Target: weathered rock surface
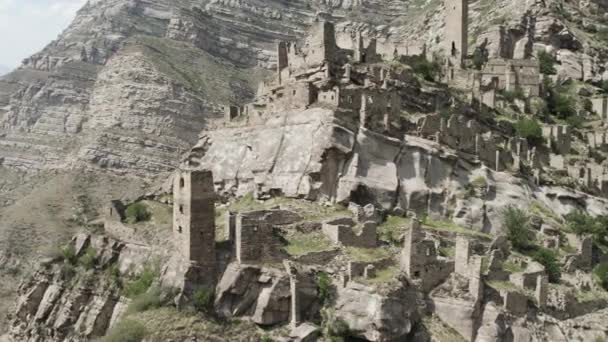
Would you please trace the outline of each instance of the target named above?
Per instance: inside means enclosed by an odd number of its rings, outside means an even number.
[[[388,210],[397,207],[442,218],[452,211],[454,221],[466,227],[489,233],[500,232],[500,212],[507,205],[526,207],[536,200],[545,203],[559,213],[566,214],[574,208],[582,206],[596,214],[608,212],[605,200],[561,188],[539,187],[505,172],[493,172],[475,160],[462,158],[457,152],[431,141],[408,135],[401,141],[358,128],[334,111],[323,108],[312,108],[301,111],[291,111],[273,116],[262,125],[220,129],[206,132],[187,158],[188,166],[212,169],[219,192],[237,195],[254,192],[260,195],[277,192],[289,197],[302,197],[313,200],[333,200],[344,203],[353,202],[363,204],[371,203]],[[479,198],[460,195],[469,181],[479,175],[487,179],[489,192]]]
[[[215,311],[223,317],[236,317],[249,316],[256,324],[265,325],[271,325],[288,322],[290,306],[290,299],[289,280],[285,274],[275,270],[269,270],[256,266],[249,266],[233,263],[228,266],[216,288]]]
[[[95,268],[87,270],[73,265],[67,260],[46,260],[33,276],[21,284],[14,317],[11,324],[10,335],[16,341],[83,341],[102,336],[119,320],[129,302],[127,298],[121,297],[120,291],[105,270],[113,264],[121,274],[136,272],[152,258],[151,249],[143,249],[139,246],[122,243],[105,237],[80,234],[74,238],[71,246],[76,251],[75,258],[82,257],[90,247],[96,251]]]
[[[408,334],[417,320],[416,298],[414,293],[401,288],[387,294],[378,293],[371,289],[355,283],[349,283],[348,287],[338,289],[335,307],[336,316],[348,324],[350,335],[373,341],[389,341],[401,338]]]

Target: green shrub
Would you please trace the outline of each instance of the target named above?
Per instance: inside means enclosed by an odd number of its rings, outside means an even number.
[[[76,274],[76,268],[70,263],[65,263],[61,265],[60,271],[60,275],[61,279],[66,280],[71,280]]]
[[[543,142],[542,130],[541,126],[536,120],[532,119],[525,118],[519,120],[515,125],[515,129],[517,133],[521,138],[525,138],[531,145],[538,145]]]
[[[154,286],[144,293],[140,294],[134,298],[132,300],[127,310],[128,314],[134,313],[141,312],[160,307],[162,305],[161,296],[161,291],[159,287]]]
[[[559,282],[561,275],[561,269],[558,263],[556,254],[552,251],[548,249],[544,248],[540,248],[532,254],[532,258],[536,261],[544,266],[550,282],[555,283]]]
[[[121,321],[115,326],[111,329],[105,337],[101,339],[101,342],[139,342],[143,340],[146,334],[146,330],[144,325],[138,321],[126,319]]]
[[[538,55],[539,62],[540,66],[540,72],[543,74],[548,75],[552,75],[556,74],[555,64],[556,62],[555,58],[550,54],[545,51],[541,51]]]
[[[590,113],[593,113],[593,104],[591,100],[587,98],[583,100],[583,106],[584,110]]]
[[[580,210],[575,210],[565,216],[567,227],[574,233],[579,236],[588,235],[592,235],[596,243],[606,245],[608,245],[608,216],[603,216],[593,217]]]
[[[557,93],[555,97],[554,107],[553,107],[555,115],[562,119],[566,119],[572,116],[576,115],[575,103],[576,101],[572,98],[566,95]]]
[[[349,333],[349,328],[348,324],[336,316],[334,310],[327,308],[321,310],[322,323],[321,324],[323,335],[331,341],[333,342],[344,341],[344,337],[347,337]]]
[[[150,220],[151,215],[144,203],[138,202],[139,203],[134,203],[128,206],[125,213],[127,222],[132,224],[135,223]]]
[[[599,29],[596,35],[599,39],[605,42],[608,42],[608,28],[604,27],[601,27],[603,28]]]
[[[528,250],[531,246],[531,234],[529,228],[529,218],[526,213],[522,210],[512,206],[508,206],[502,213],[502,223],[504,228],[506,228],[507,237],[515,250],[521,251]]]
[[[566,224],[576,235],[581,236],[589,234],[596,234],[598,229],[597,223],[595,219],[591,216],[580,210],[574,210],[565,216]]]
[[[566,123],[567,121],[568,125],[574,128],[578,129],[582,128],[582,126],[585,121],[581,116],[575,115],[573,115],[566,118]]]
[[[106,278],[111,286],[115,287],[116,288],[121,288],[122,286],[122,279],[120,271],[117,265],[112,265],[106,269],[105,274]]]
[[[195,291],[193,298],[193,304],[195,309],[200,312],[209,314],[213,312],[214,293],[213,289],[207,288],[200,288]]]
[[[331,280],[328,274],[324,272],[320,272],[317,276],[316,280],[318,293],[321,304],[322,305],[326,304],[330,297],[331,293]]]
[[[133,298],[144,293],[149,289],[153,282],[158,276],[158,271],[152,268],[146,267],[135,279],[127,283],[124,288],[123,292],[126,297]]]
[[[513,102],[517,99],[521,100],[525,99],[525,94],[521,88],[519,87],[518,87],[513,90],[502,90],[501,94],[507,102]]]
[[[67,246],[61,249],[61,255],[63,259],[63,260],[72,265],[75,265],[77,261],[76,252],[74,246],[70,245]]]
[[[608,80],[603,80],[599,85],[600,88],[606,93],[608,93]]]
[[[432,62],[428,61],[425,57],[421,56],[413,57],[409,60],[409,63],[415,73],[421,75],[425,80],[433,82],[433,81],[437,81],[441,70],[441,66],[436,62]]]
[[[96,262],[97,254],[96,250],[92,247],[88,247],[84,255],[83,255],[78,259],[78,263],[86,269],[91,269],[95,266]]]
[[[480,70],[482,69],[483,65],[487,62],[488,58],[488,54],[486,50],[480,47],[477,47],[474,52],[472,58],[472,62],[475,69]]]
[[[608,290],[608,262],[605,262],[598,265],[593,269],[593,273],[594,275],[596,280],[600,286],[606,290]]]

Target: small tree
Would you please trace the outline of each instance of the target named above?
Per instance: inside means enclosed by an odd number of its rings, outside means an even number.
[[[531,235],[529,229],[529,218],[524,211],[513,206],[509,206],[502,212],[502,223],[504,228],[506,228],[507,237],[513,246],[514,249],[521,251],[529,249],[531,244],[530,245]]]
[[[596,266],[593,271],[594,276],[599,285],[606,290],[608,290],[608,262],[604,262]]]
[[[526,139],[532,145],[539,145],[543,141],[542,133],[542,129],[540,125],[536,120],[532,119],[525,118],[519,120],[515,125],[516,133],[521,137]]]
[[[558,117],[562,119],[566,119],[572,116],[576,116],[575,100],[570,97],[566,95],[557,93],[555,97],[554,108],[554,112]]]
[[[330,293],[331,287],[331,280],[328,274],[324,272],[322,272],[317,275],[316,283],[317,281],[317,287],[319,298],[321,305],[324,305],[329,300],[331,292]]]
[[[550,54],[545,51],[540,51],[538,55],[539,62],[540,66],[540,72],[543,74],[548,75],[552,75],[556,74],[555,64],[556,62],[555,58]]]
[[[135,223],[149,220],[151,215],[148,211],[146,206],[143,203],[139,202],[138,203],[134,203],[128,206],[126,210],[126,221],[131,224]]]
[[[559,282],[561,275],[561,269],[558,263],[556,255],[553,251],[545,248],[539,248],[532,256],[533,259],[544,266],[549,278],[549,282],[555,283]]]
[[[74,247],[75,246],[69,245],[61,249],[61,255],[64,260],[68,263],[72,265],[75,265],[77,261],[76,251]]]

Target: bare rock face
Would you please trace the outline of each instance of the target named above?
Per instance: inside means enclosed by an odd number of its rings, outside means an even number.
[[[107,267],[116,267],[119,273],[122,268],[124,273],[135,270],[147,262],[151,251],[133,245],[122,243],[105,237],[82,234],[74,238],[71,246],[76,251],[75,258],[81,257],[92,248],[95,252],[95,267],[88,270],[73,264],[68,260],[46,260],[33,276],[21,284],[14,316],[11,323],[10,334],[15,341],[63,341],[67,340],[82,341],[105,335],[106,331],[116,323],[125,311],[129,300],[120,296],[120,292],[106,272]]]
[[[252,191],[261,196],[275,191],[289,197],[302,197],[313,200],[333,200],[344,203],[374,204],[387,210],[397,207],[442,218],[453,209],[453,220],[463,226],[490,233],[500,233],[501,210],[507,205],[519,206],[539,199],[561,213],[567,213],[582,202],[592,211],[605,212],[604,200],[560,188],[561,195],[554,194],[558,189],[540,188],[508,173],[494,172],[474,160],[458,158],[456,151],[418,137],[406,135],[403,142],[351,125],[353,118],[345,118],[329,109],[312,108],[301,111],[290,111],[270,118],[263,125],[224,128],[206,132],[185,161],[190,167],[212,168],[220,192],[232,195],[242,195]],[[471,178],[482,176],[488,181],[488,190],[483,196],[470,198],[460,195]]]
[[[257,324],[267,326],[287,322],[289,318],[290,304],[290,288],[288,276],[279,271],[263,269],[257,266],[249,266],[233,263],[228,266],[216,288],[215,311],[223,317],[237,317],[248,316]]]
[[[399,339],[408,334],[417,320],[416,302],[414,293],[409,293],[404,289],[395,290],[395,293],[381,294],[356,283],[350,283],[347,287],[338,289],[335,308],[336,316],[348,324],[350,334],[357,337],[364,338],[369,341],[390,341]]]

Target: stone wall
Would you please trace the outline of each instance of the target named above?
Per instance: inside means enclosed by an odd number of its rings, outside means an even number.
[[[235,238],[235,242],[236,258],[239,263],[254,263],[266,261],[275,261],[280,259],[280,254],[278,246],[278,241],[273,232],[274,226],[288,225],[302,220],[300,216],[290,211],[282,210],[261,210],[244,213],[240,213],[236,215]]]
[[[482,71],[482,83],[490,82],[497,78],[497,90],[501,90],[514,91],[519,88],[528,96],[539,96],[540,92],[540,67],[538,61],[525,59],[492,59],[487,62]]]
[[[453,272],[454,268],[454,263],[447,262],[446,260],[439,260],[437,254],[434,240],[425,239],[425,236],[420,227],[420,222],[414,218],[411,223],[409,231],[406,234],[400,262],[401,269],[406,273],[411,280],[420,284],[423,290],[428,291],[446,279],[449,274]]]
[[[376,247],[377,243],[376,232],[377,224],[371,221],[365,222],[359,226],[360,230],[359,232],[355,232],[355,223],[350,219],[338,219],[329,221],[323,223],[322,231],[334,244],[341,244],[345,246],[350,246],[368,248]]]

